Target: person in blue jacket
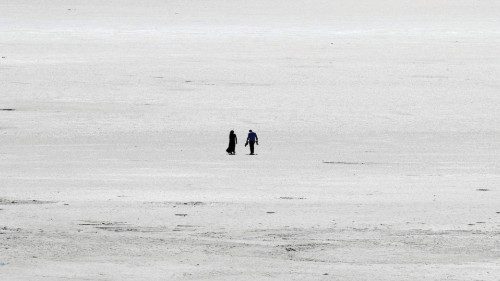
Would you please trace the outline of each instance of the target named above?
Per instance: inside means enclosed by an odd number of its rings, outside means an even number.
[[[250,145],[250,155],[254,155],[254,144],[257,144],[258,146],[258,138],[256,133],[251,130],[249,130],[249,131],[246,143],[245,142],[245,146]]]

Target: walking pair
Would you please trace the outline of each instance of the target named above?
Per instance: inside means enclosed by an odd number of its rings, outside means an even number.
[[[251,130],[249,130],[249,131],[245,145],[245,147],[250,144],[250,155],[254,155],[254,145],[257,144],[258,146],[258,138],[256,133]],[[226,151],[229,155],[234,155],[235,153],[235,149],[237,142],[237,137],[233,130],[231,130],[229,136],[229,145]]]

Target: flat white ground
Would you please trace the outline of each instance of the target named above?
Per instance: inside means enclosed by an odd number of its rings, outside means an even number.
[[[495,0],[379,1],[242,1],[37,1],[1,0],[0,5],[0,109],[0,123],[0,280],[498,280],[500,273],[500,47],[499,2]],[[260,141],[256,156],[248,156],[243,144],[248,128],[257,131]],[[224,154],[231,128],[240,138],[235,157]]]

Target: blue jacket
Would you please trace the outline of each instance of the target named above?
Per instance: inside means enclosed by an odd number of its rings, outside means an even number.
[[[252,132],[248,134],[247,141],[253,141],[251,142],[258,141],[258,138],[256,133],[254,132]]]

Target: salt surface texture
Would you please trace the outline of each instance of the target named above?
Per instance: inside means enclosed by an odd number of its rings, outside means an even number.
[[[0,280],[446,280],[496,280],[500,274],[500,172],[498,164],[500,157],[500,83],[500,2],[491,0],[421,1],[240,1],[0,1],[0,203]],[[243,141],[249,128],[259,133],[258,156],[249,157]],[[224,154],[231,128],[240,137],[235,157]]]

